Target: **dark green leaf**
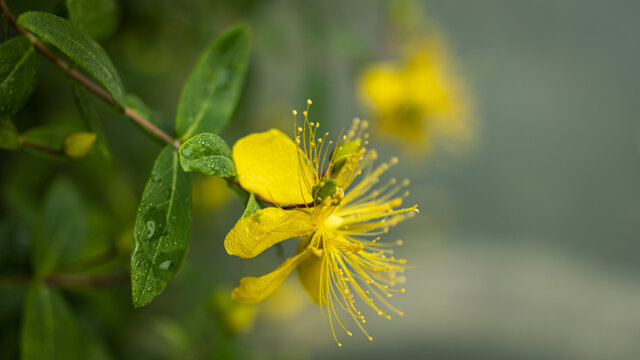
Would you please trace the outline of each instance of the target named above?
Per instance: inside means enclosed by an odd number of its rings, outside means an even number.
[[[85,207],[80,196],[72,184],[66,178],[58,178],[51,186],[44,200],[43,221],[40,231],[35,240],[32,255],[36,273],[42,275],[49,273],[59,264],[71,260],[81,249],[85,242],[88,230],[88,223]]]
[[[68,12],[68,16],[69,20],[78,26],[82,30],[94,39],[98,41],[106,40],[111,37],[117,28],[118,22],[118,3],[114,0],[66,0],[66,5]]]
[[[249,47],[249,32],[247,26],[240,26],[229,31],[218,38],[204,51],[190,75],[181,95],[178,107],[176,122],[176,132],[182,139],[186,139],[196,134],[203,132],[219,133],[228,123],[239,99],[244,81],[248,61]]]
[[[80,344],[78,340],[79,332],[75,318],[65,301],[56,289],[50,288],[43,284],[34,283],[30,286],[25,299],[23,313],[21,347],[23,360],[43,360],[56,359],[67,360],[78,359]]]
[[[107,160],[110,160],[110,154],[107,145],[103,129],[96,112],[91,104],[87,94],[87,90],[74,81],[73,84],[73,92],[76,105],[81,116],[85,122],[88,129],[92,132],[96,134],[97,138],[95,146],[100,154]]]
[[[178,155],[169,144],[161,152],[155,162],[149,179],[146,185],[138,211],[134,231],[134,239],[131,256],[131,274],[133,303],[136,308],[147,304],[162,291],[173,277],[180,266],[186,250],[191,226],[191,192],[188,174],[184,173],[179,166]]]
[[[116,105],[122,108],[124,107],[124,91],[120,78],[113,64],[103,48],[75,25],[69,21],[54,15],[42,12],[32,11],[21,14],[18,20],[19,24],[54,46],[64,53],[103,85],[112,97]]]
[[[0,120],[0,148],[4,149],[13,150],[19,148],[19,140],[18,136],[17,131],[14,124],[8,119],[3,119],[5,120]]]
[[[0,118],[7,118],[15,114],[25,103],[35,88],[37,82],[40,69],[41,61],[39,54],[37,54],[30,41],[25,36],[19,36],[0,44]]]
[[[249,216],[256,212],[257,210],[261,209],[261,206],[259,202],[255,199],[255,194],[251,193],[249,198],[244,212],[241,217],[242,218],[248,217]]]
[[[146,119],[151,123],[163,131],[168,134],[172,134],[173,130],[165,123],[160,120],[155,112],[144,103],[137,95],[133,94],[126,94],[125,102],[128,108]],[[152,136],[152,138],[157,139],[156,135],[151,133],[147,128],[141,127],[140,128]]]
[[[229,147],[223,139],[217,135],[212,133],[201,133],[189,139],[183,143],[179,150],[180,156],[180,160],[183,170],[187,172],[198,172],[207,175],[215,175],[221,177],[233,176],[236,172]]]

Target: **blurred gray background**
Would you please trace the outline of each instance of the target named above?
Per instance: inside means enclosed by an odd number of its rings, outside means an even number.
[[[467,82],[475,102],[475,144],[460,156],[438,148],[427,161],[405,160],[394,172],[412,179],[410,202],[419,202],[422,214],[393,230],[391,235],[404,239],[405,246],[397,251],[416,267],[407,271],[407,293],[393,298],[393,303],[405,311],[406,317],[389,320],[374,318],[366,324],[375,340],[371,344],[355,330],[353,338],[342,337],[343,349],[328,340],[327,322],[314,307],[279,328],[265,323],[250,335],[259,352],[316,358],[535,359],[640,359],[640,244],[640,122],[637,115],[640,54],[640,2],[632,1],[425,1],[425,17],[438,26],[447,39],[461,75]],[[366,113],[357,98],[353,85],[360,69],[348,56],[358,59],[358,46],[378,48],[378,59],[389,58],[376,44],[385,38],[386,1],[330,2],[304,6],[294,1],[273,2],[268,19],[264,31],[281,28],[290,37],[277,60],[261,60],[261,28],[257,25],[256,66],[263,89],[259,98],[262,104],[296,102],[301,107],[307,95],[314,100],[311,116],[341,129],[354,116]],[[387,147],[373,141],[384,159],[403,152],[392,146]],[[322,24],[310,31],[308,12],[313,12],[313,25]],[[335,46],[336,39],[354,46]]]

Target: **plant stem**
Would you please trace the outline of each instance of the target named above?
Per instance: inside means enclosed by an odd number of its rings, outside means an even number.
[[[57,56],[50,50],[33,34],[18,24],[15,17],[6,4],[4,0],[0,0],[0,7],[2,11],[11,24],[21,33],[28,37],[36,49],[55,64],[90,91],[109,104],[115,105],[113,99],[106,91],[69,65],[70,64]],[[177,150],[180,148],[180,141],[171,137],[135,111],[125,106],[124,110],[124,114],[139,125],[148,130],[158,138],[171,145]]]
[[[51,275],[45,281],[50,285],[61,287],[93,287],[110,286],[124,284],[128,279],[128,277],[124,275],[112,275],[90,276],[73,276]]]
[[[254,193],[255,199],[257,200],[273,206],[278,207],[284,210],[296,209],[305,208],[310,208],[315,206],[315,203],[313,201],[309,203],[305,204],[297,204],[281,205],[271,201],[259,195]],[[246,191],[238,181],[233,182],[229,182],[229,185],[237,188],[243,191]]]
[[[81,260],[68,264],[64,265],[60,270],[67,271],[74,270],[72,271],[84,270],[99,266],[107,263],[114,259],[117,255],[117,250],[114,248],[110,248],[110,249],[102,253],[86,259]]]
[[[50,154],[56,155],[60,155],[64,156],[65,155],[63,151],[61,150],[34,143],[24,139],[20,139],[20,143],[22,146],[30,148],[34,150]]]
[[[63,287],[67,288],[72,287],[90,287],[113,286],[123,284],[127,282],[129,278],[128,276],[121,274],[115,275],[111,274],[105,275],[87,276],[69,275],[53,274],[43,279],[46,283],[52,286]],[[27,283],[33,280],[33,278],[25,275],[12,275],[6,277],[0,278],[0,286],[9,286],[23,284]]]

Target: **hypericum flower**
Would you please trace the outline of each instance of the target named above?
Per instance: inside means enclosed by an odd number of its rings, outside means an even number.
[[[450,61],[439,38],[432,37],[413,46],[404,63],[378,63],[367,68],[360,78],[360,93],[366,104],[374,111],[379,129],[383,133],[396,134],[412,144],[431,146],[433,134],[439,133],[460,138],[468,135],[468,100],[460,80],[454,76],[450,68]]]
[[[408,193],[396,195],[409,184],[408,180],[398,183],[393,179],[376,189],[379,178],[389,167],[397,162],[396,158],[377,167],[372,166],[377,153],[365,149],[368,137],[364,132],[368,124],[357,119],[346,135],[341,136],[335,144],[327,139],[328,133],[318,137],[319,124],[308,121],[309,99],[302,126],[295,125],[294,141],[276,129],[243,137],[232,148],[240,186],[276,206],[263,208],[240,220],[225,238],[225,248],[228,254],[250,259],[273,245],[289,238],[300,238],[297,254],[287,259],[274,271],[261,277],[245,277],[231,294],[234,300],[257,304],[274,291],[296,267],[300,281],[314,303],[320,304],[323,312],[326,305],[333,337],[340,346],[334,327],[339,325],[351,336],[337,313],[343,310],[351,317],[370,340],[372,339],[363,328],[365,317],[357,307],[357,297],[379,314],[389,319],[387,310],[403,315],[386,300],[395,292],[405,292],[393,287],[404,281],[404,277],[397,274],[404,272],[406,261],[393,257],[392,244],[379,243],[380,235],[387,232],[388,228],[418,212],[417,206],[397,210]]]

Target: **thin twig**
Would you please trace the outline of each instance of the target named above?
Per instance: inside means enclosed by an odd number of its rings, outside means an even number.
[[[25,147],[38,151],[54,155],[60,155],[64,156],[65,155],[63,151],[61,150],[49,147],[29,141],[24,139],[20,139],[20,144]]]
[[[60,287],[97,287],[118,285],[126,283],[129,279],[129,277],[124,275],[111,275],[89,276],[75,276],[51,275],[46,280],[47,284]]]
[[[296,209],[303,208],[311,208],[315,206],[315,203],[313,202],[308,203],[304,204],[294,204],[284,205],[278,204],[267,199],[259,195],[254,193],[255,199],[257,200],[273,206],[278,207],[284,210]],[[244,189],[240,183],[236,181],[232,183],[232,185],[237,187],[240,189],[244,190]]]
[[[25,275],[19,274],[17,275],[11,275],[0,278],[0,286],[10,286],[14,285],[23,284],[29,281],[31,279]]]
[[[115,274],[89,276],[83,275],[84,276],[72,275],[52,274],[44,279],[44,282],[52,286],[63,287],[67,288],[72,287],[91,287],[114,286],[124,284],[129,280],[129,277],[123,274],[113,275]],[[12,275],[0,278],[0,286],[11,286],[15,285],[26,284],[35,279],[22,273],[17,275]]]
[[[64,265],[59,268],[63,271],[78,270],[84,270],[96,267],[107,263],[116,258],[118,251],[114,248],[110,248],[110,249],[102,253],[92,257]]]
[[[114,100],[106,91],[73,68],[65,61],[57,56],[50,50],[33,34],[18,24],[15,17],[6,4],[4,0],[0,0],[0,7],[11,24],[21,33],[27,36],[37,50],[90,91],[109,104],[115,105]],[[153,134],[165,142],[171,145],[177,150],[180,146],[180,142],[164,132],[142,116],[131,109],[125,106],[124,110],[124,114],[142,127],[148,130]]]

